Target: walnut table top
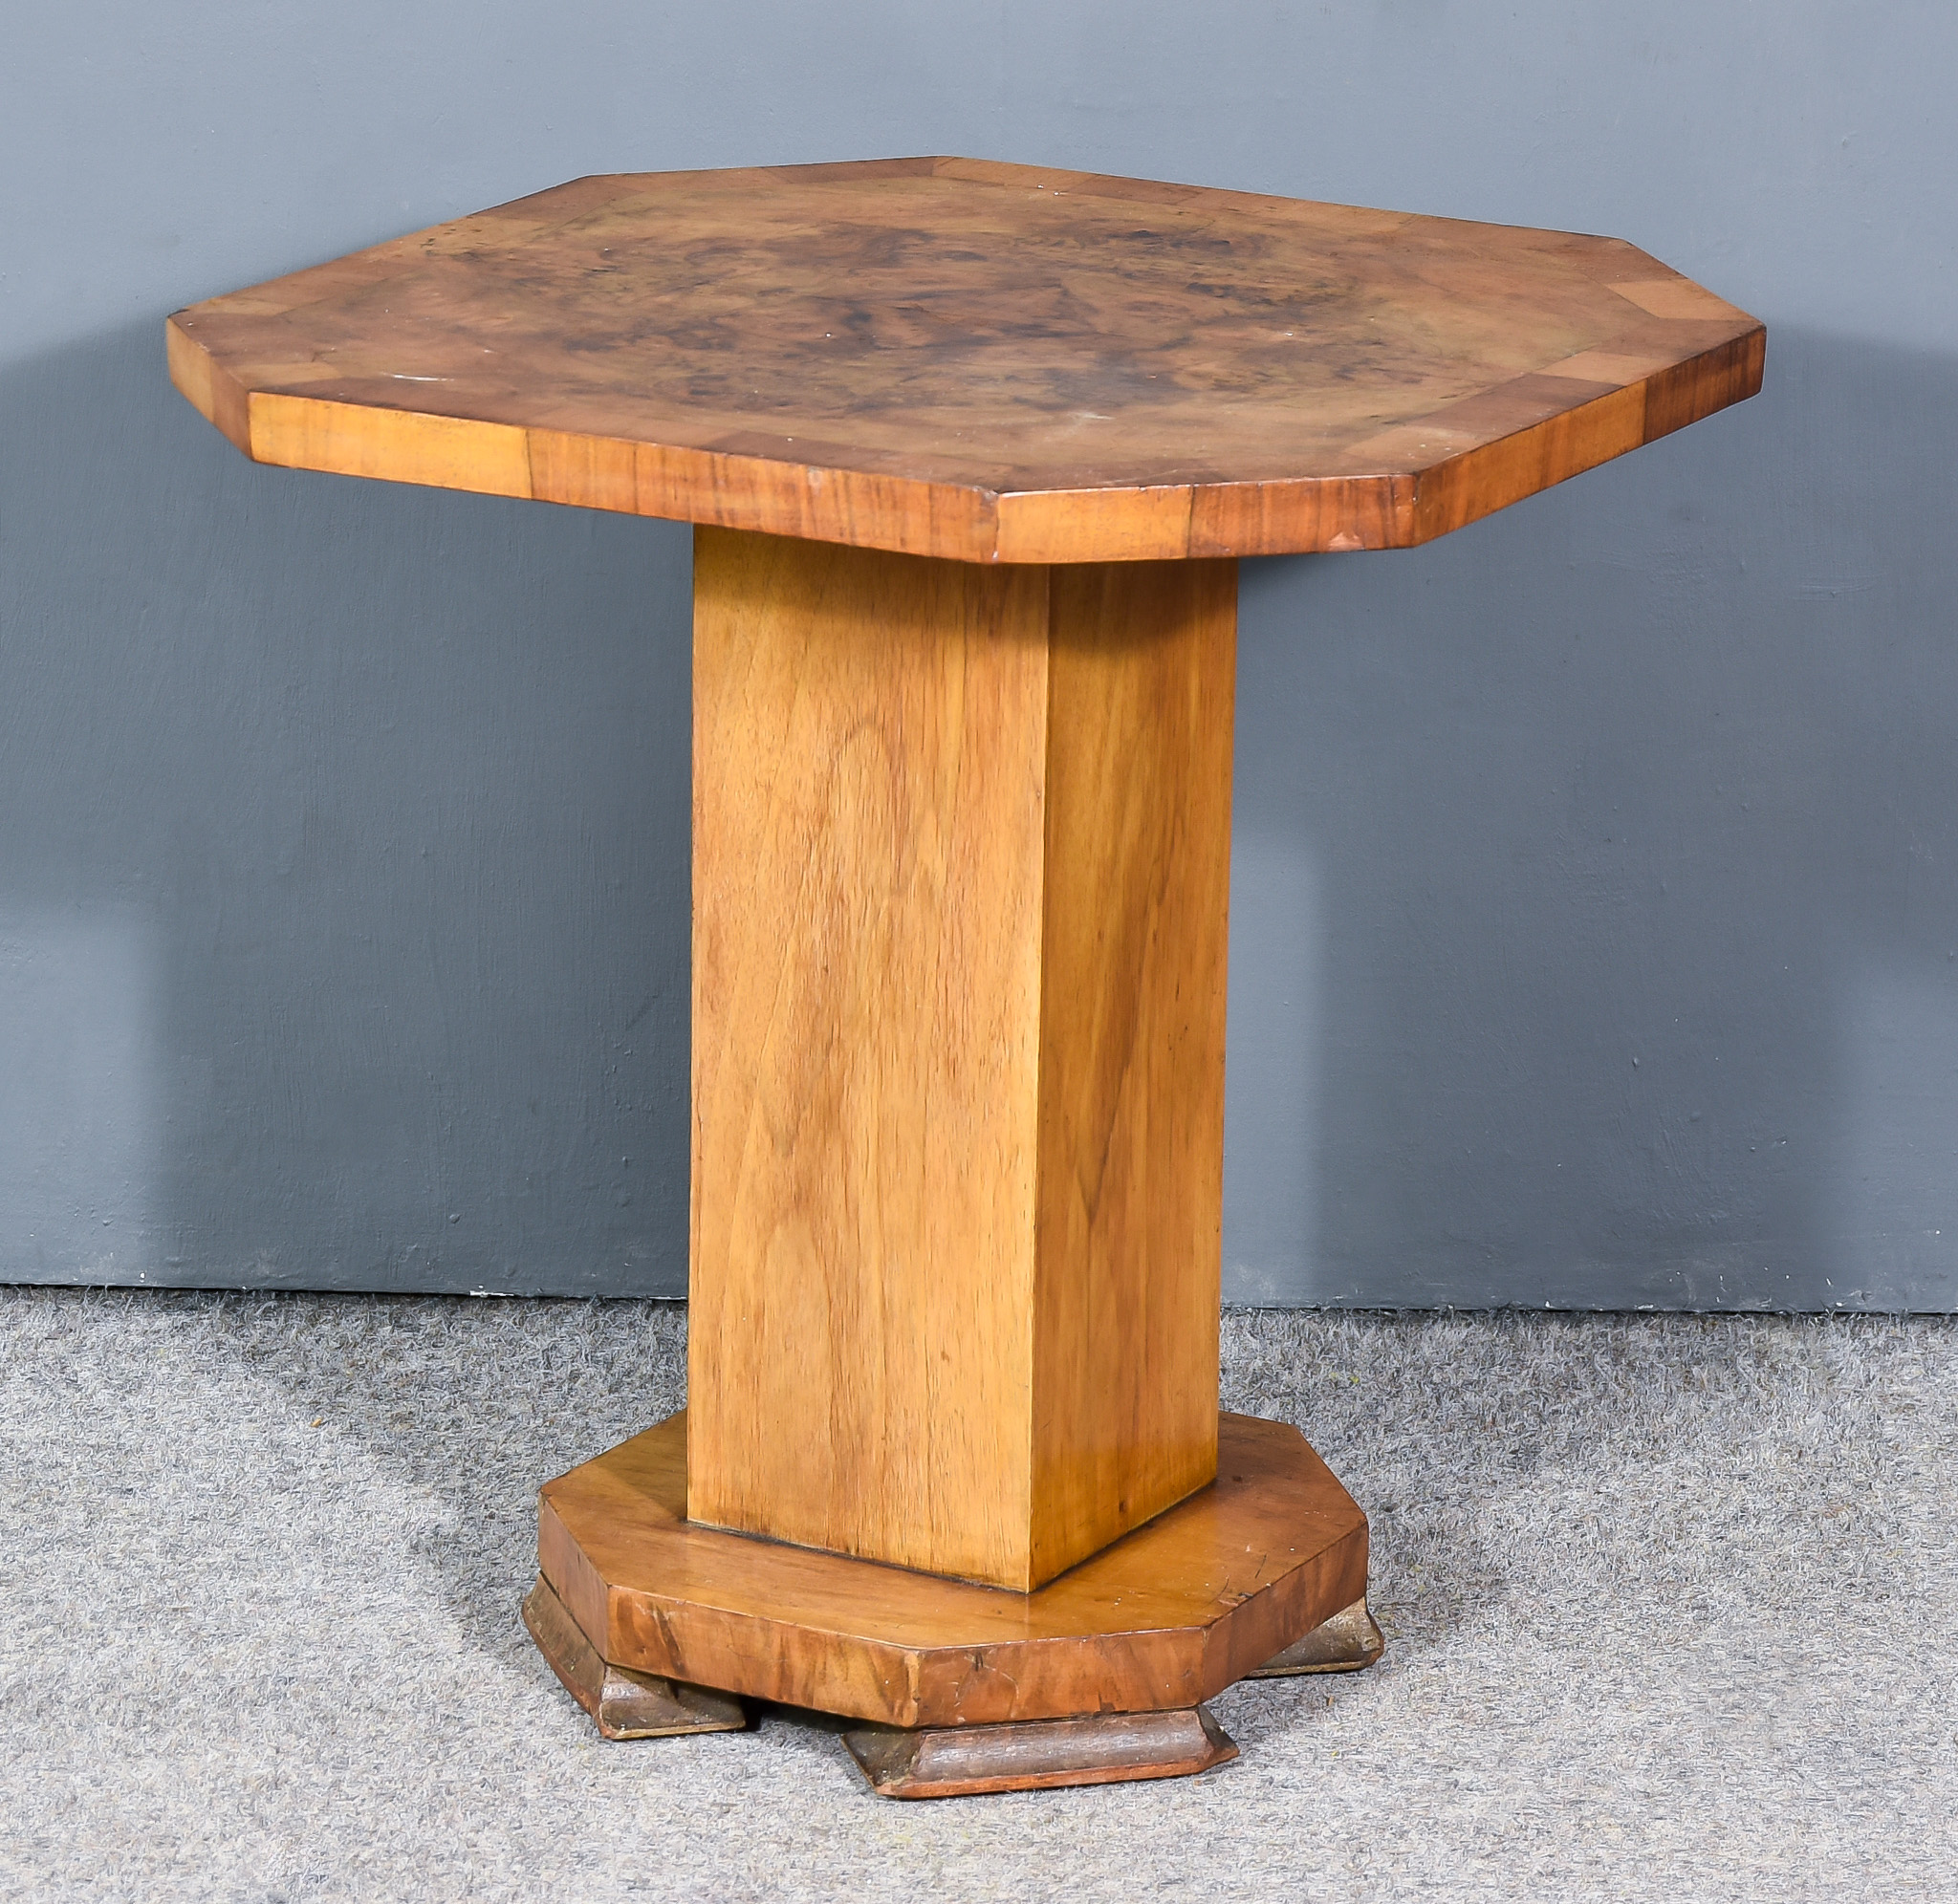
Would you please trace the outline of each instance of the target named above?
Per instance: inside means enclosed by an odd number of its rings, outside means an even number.
[[[587,178],[178,313],[169,329],[172,373],[185,394],[247,453],[265,463],[525,497],[974,561],[1093,561],[1393,547],[1420,543],[1754,393],[1762,377],[1763,329],[1754,319],[1622,241],[983,162],[924,158],[833,165]]]

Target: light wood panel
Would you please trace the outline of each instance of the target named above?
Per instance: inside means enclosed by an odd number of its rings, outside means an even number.
[[[1033,1347],[1033,1578],[1042,1581],[1209,1480],[1215,1468],[1230,809],[1236,610],[1235,563],[1189,562],[1057,566],[1052,572]]]
[[[728,531],[700,530],[695,555],[692,1251],[689,1331],[694,1518],[828,1548],[1025,1587],[1028,1580],[1048,587],[1044,570],[993,570]]]
[[[1019,1589],[1034,1586],[1203,1484],[1213,1473],[1235,576],[1230,563],[992,569],[703,529],[696,541],[692,1266],[693,1516],[702,1522]]]
[[[1365,1593],[1366,1519],[1294,1427],[1236,1415],[1220,1417],[1216,1483],[1028,1595],[706,1528],[685,1519],[688,1417],[678,1415],[546,1485],[540,1494],[539,1570],[604,1660],[648,1675],[903,1727],[963,1725],[1193,1707],[1245,1676]]]
[[[1755,392],[1765,340],[1757,321],[1624,242],[983,162],[920,158],[843,165],[589,178],[176,314],[168,336],[178,387],[247,453],[268,463],[555,501],[973,561],[1139,560],[1399,546],[1424,541]]]

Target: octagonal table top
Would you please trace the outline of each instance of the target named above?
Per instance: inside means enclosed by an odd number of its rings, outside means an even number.
[[[189,308],[168,320],[171,373],[182,392],[244,451],[263,463],[566,503],[979,562],[1145,559],[1394,547],[1421,543],[1753,394],[1761,382],[1765,332],[1756,320],[1623,241],[962,159],[923,158],[832,165],[590,177]]]

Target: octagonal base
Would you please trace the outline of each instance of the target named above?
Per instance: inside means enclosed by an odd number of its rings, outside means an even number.
[[[1191,1709],[1364,1597],[1367,1562],[1366,1519],[1298,1433],[1289,1425],[1227,1414],[1221,1417],[1217,1482],[1029,1595],[700,1526],[685,1522],[685,1422],[680,1414],[545,1486],[540,1495],[539,1570],[603,1661],[638,1674],[909,1730]]]

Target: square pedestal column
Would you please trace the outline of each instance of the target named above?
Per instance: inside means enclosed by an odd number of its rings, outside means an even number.
[[[1029,1591],[1186,1497],[1216,1474],[1220,1203],[1236,574],[1232,560],[1031,566],[968,563],[703,528],[695,544],[691,1262],[686,1516],[697,1523]]]

